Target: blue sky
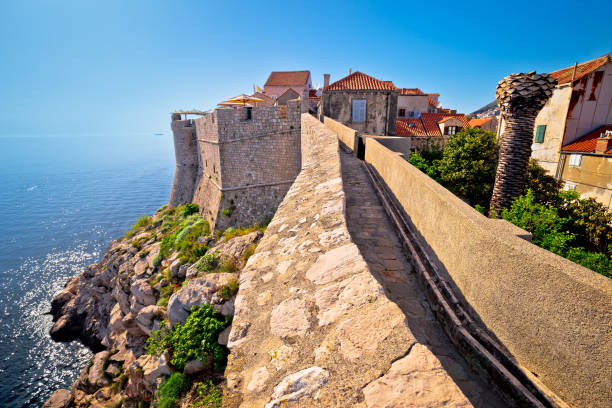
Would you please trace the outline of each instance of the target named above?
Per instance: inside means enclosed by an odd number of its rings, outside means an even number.
[[[178,109],[210,109],[221,100],[252,90],[253,83],[263,85],[270,70],[311,70],[314,85],[322,80],[322,73],[330,73],[333,81],[343,77],[352,68],[405,87],[418,87],[426,92],[439,93],[444,106],[468,113],[493,100],[496,83],[508,73],[533,70],[547,72],[612,52],[612,1],[469,2],[365,2],[215,1],[44,1],[0,1],[0,134],[76,134],[122,132],[168,132],[171,111]]]

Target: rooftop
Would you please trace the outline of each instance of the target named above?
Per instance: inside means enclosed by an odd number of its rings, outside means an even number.
[[[397,89],[391,81],[382,81],[360,72],[357,71],[329,85],[325,90],[395,90]]]
[[[470,119],[469,122],[470,127],[474,127],[481,126],[491,121],[492,121],[493,117],[492,116],[490,117],[483,118],[477,119],[478,118]]]
[[[572,82],[572,77],[574,77],[573,81],[576,81],[596,70],[610,61],[610,55],[606,55],[583,63],[577,65],[575,77],[574,76],[574,65],[567,68],[552,72],[549,75],[557,79],[558,84],[563,84],[567,83]]]
[[[420,136],[441,137],[442,135],[438,124],[451,119],[456,119],[460,121],[464,127],[468,127],[469,123],[464,114],[434,113],[425,113],[421,113],[420,118],[398,118],[396,121],[396,134],[399,136]]]
[[[575,152],[594,153],[596,148],[597,140],[601,135],[607,131],[612,131],[612,125],[605,125],[598,128],[583,136],[577,140],[567,145],[563,146],[562,151],[567,152]],[[612,149],[608,149],[605,154],[612,154]]]
[[[417,88],[401,88],[400,91],[400,95],[427,95],[419,89]]]
[[[265,86],[293,86],[297,85],[302,86],[307,84],[310,75],[310,71],[287,71],[283,72],[272,72],[264,85]]]

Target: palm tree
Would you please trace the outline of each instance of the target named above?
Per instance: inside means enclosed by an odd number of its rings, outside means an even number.
[[[527,168],[531,152],[531,148],[535,118],[552,94],[553,89],[558,81],[546,74],[537,74],[533,71],[528,73],[512,74],[500,81],[497,87],[496,96],[504,123],[501,139],[498,164],[491,203],[491,209],[498,213],[504,208],[508,208],[511,204],[513,199],[523,194],[525,187]]]

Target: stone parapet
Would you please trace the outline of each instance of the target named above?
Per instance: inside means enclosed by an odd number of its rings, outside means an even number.
[[[505,347],[517,364],[536,382],[540,382],[571,406],[579,407],[608,408],[612,399],[612,388],[609,380],[612,374],[612,280],[529,243],[516,231],[483,216],[393,152],[381,145],[376,139],[366,139],[365,160],[372,166],[404,210],[420,237],[419,243],[444,280],[462,299],[454,299],[467,307],[474,320],[481,321],[497,344]]]

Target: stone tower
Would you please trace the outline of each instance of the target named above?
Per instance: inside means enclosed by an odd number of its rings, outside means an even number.
[[[247,226],[264,221],[272,216],[299,172],[301,165],[300,138],[300,118],[302,109],[300,99],[288,101],[288,106],[220,108],[191,121],[172,120],[172,128],[174,133],[177,167],[169,205],[174,206],[187,202],[193,202],[199,205],[202,215],[209,220],[212,228],[219,230],[232,226]]]
[[[550,97],[557,81],[546,74],[537,74],[533,71],[528,73],[512,74],[500,81],[497,87],[496,96],[503,120],[504,126],[502,132],[498,165],[491,204],[491,208],[499,212],[501,209],[509,207],[513,199],[524,193],[527,168],[531,152],[534,124],[537,115]]]

